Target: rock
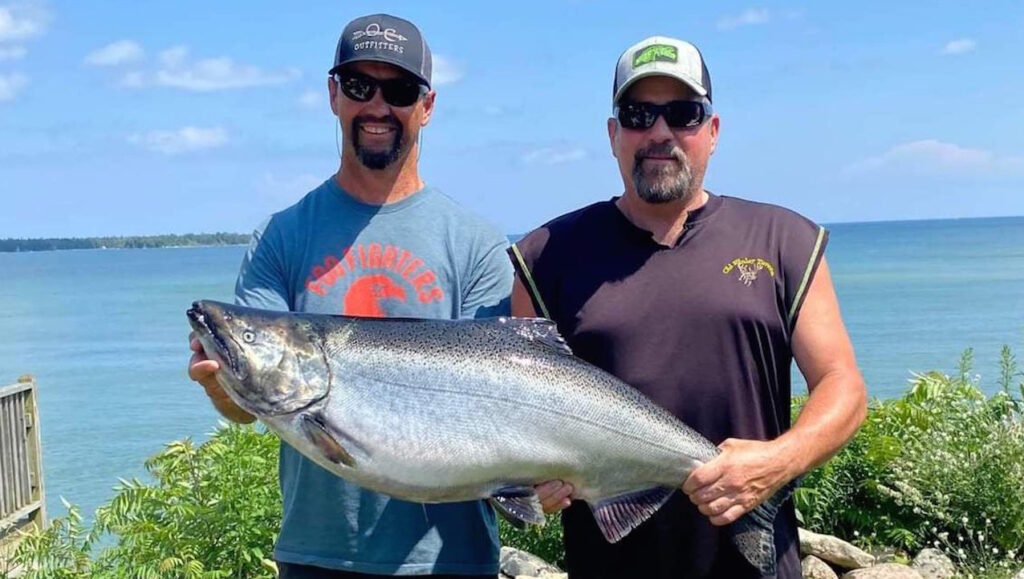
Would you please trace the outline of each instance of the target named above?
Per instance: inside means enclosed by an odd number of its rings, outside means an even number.
[[[801,563],[802,575],[803,579],[838,579],[838,576],[832,568],[826,563],[820,559],[814,556],[806,556]]]
[[[911,567],[917,571],[926,579],[951,579],[956,576],[956,570],[955,566],[949,558],[942,552],[936,549],[931,548],[927,548],[922,550],[912,562]]]
[[[811,555],[844,569],[858,569],[869,567],[875,563],[875,557],[849,543],[831,536],[813,533],[802,528],[798,530],[801,555]]]
[[[843,575],[841,579],[923,579],[920,573],[908,566],[892,563],[886,563],[870,567],[851,571]]]
[[[532,554],[509,547],[502,547],[500,554],[500,566],[502,574],[516,578],[523,576],[541,577],[547,574],[553,574],[562,573],[561,569]]]

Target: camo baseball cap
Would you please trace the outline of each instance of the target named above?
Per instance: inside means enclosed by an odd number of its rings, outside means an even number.
[[[617,105],[620,99],[635,82],[646,77],[659,75],[672,77],[684,83],[697,94],[711,101],[712,95],[711,80],[704,60],[697,47],[685,41],[663,36],[651,36],[629,47],[620,57],[617,64],[613,86],[613,107]]]
[[[375,14],[357,18],[348,23],[338,41],[333,65],[328,74],[332,74],[345,65],[360,61],[373,61],[391,64],[411,73],[429,88],[431,84],[432,60],[430,49],[417,27],[407,20],[386,14]]]

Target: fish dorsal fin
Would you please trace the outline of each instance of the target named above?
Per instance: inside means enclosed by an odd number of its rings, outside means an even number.
[[[556,325],[553,321],[543,318],[499,317],[496,322],[505,325],[520,336],[532,342],[544,345],[561,354],[572,356],[573,352],[559,332]]]
[[[546,520],[538,497],[532,487],[509,487],[495,491],[490,501],[495,510],[517,528],[522,529],[528,524],[543,525]]]
[[[608,498],[592,506],[595,519],[604,537],[611,543],[616,543],[649,518],[670,498],[675,489],[666,487],[657,487],[636,492],[624,494]]]

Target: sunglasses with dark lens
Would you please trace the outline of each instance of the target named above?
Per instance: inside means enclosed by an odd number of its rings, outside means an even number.
[[[668,126],[674,129],[694,128],[701,125],[706,119],[710,118],[712,111],[710,104],[703,101],[676,100],[663,104],[658,104],[647,102],[623,102],[617,107],[616,114],[619,123],[627,129],[644,130],[651,128],[656,122],[659,116],[664,118]]]
[[[406,107],[415,103],[426,90],[426,86],[413,79],[401,77],[385,79],[381,79],[355,72],[342,72],[334,74],[334,78],[343,94],[353,100],[360,102],[369,102],[374,96],[378,88],[380,88],[384,101],[391,106]]]

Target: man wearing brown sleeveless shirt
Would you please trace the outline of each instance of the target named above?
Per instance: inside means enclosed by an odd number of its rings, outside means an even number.
[[[512,300],[513,316],[547,316],[556,322],[575,354],[625,380],[721,447],[722,454],[694,471],[679,491],[653,517],[615,545],[606,543],[585,503],[570,503],[572,487],[555,482],[538,489],[546,511],[566,509],[563,514],[567,566],[571,578],[757,577],[757,571],[743,560],[728,538],[727,526],[806,472],[826,461],[851,438],[866,415],[866,394],[824,259],[827,231],[798,214],[780,207],[712,194],[703,188],[703,177],[719,136],[720,118],[713,112],[710,77],[702,55],[692,44],[665,37],[651,37],[627,49],[618,62],[613,89],[614,115],[606,124],[625,189],[622,195],[561,216],[528,234],[509,250],[518,273]],[[800,577],[795,511],[791,500],[785,502],[774,522],[778,577]],[[795,358],[811,394],[796,424],[790,425],[791,363]]]

